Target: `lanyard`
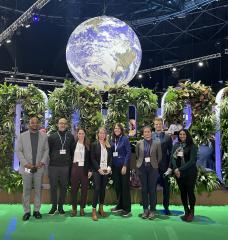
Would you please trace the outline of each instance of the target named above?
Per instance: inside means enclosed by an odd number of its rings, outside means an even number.
[[[65,145],[66,139],[66,132],[65,134],[65,138],[63,143],[62,140],[62,139],[59,133],[60,132],[57,132],[60,140],[61,142],[61,147],[62,151],[64,146]]]
[[[119,143],[122,136],[121,135],[117,143],[116,138],[115,141],[115,151],[116,153],[117,149]]]

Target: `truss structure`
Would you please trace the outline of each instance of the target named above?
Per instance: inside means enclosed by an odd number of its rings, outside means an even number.
[[[34,12],[39,10],[43,8],[50,0],[38,0],[14,22],[5,30],[0,34],[0,44],[5,40],[9,38],[13,35],[15,31],[25,24],[32,16]]]

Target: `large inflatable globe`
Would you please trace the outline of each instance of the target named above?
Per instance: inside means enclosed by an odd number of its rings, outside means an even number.
[[[74,30],[69,39],[66,49],[66,60],[70,71],[76,80],[82,84],[88,86],[92,86],[102,90],[107,89],[115,85],[121,85],[126,84],[133,79],[139,68],[141,61],[142,53],[139,40],[133,29],[124,22],[112,17],[102,16],[89,19],[81,24]]]

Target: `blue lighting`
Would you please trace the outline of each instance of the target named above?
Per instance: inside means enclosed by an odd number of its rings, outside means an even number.
[[[34,23],[35,23],[39,22],[40,18],[39,16],[35,14],[34,16],[33,14],[33,18],[32,18]]]

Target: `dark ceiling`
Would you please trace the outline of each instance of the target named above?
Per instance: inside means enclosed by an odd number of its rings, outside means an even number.
[[[146,74],[140,79],[136,77],[132,80],[131,85],[149,87],[161,92],[170,85],[175,85],[180,78],[188,78],[194,81],[202,80],[203,83],[214,86],[215,92],[222,87],[224,82],[228,80],[227,66],[228,64],[228,54],[224,53],[224,49],[228,49],[228,0],[215,1],[197,0],[131,0],[57,0],[52,0],[37,13],[40,15],[40,22],[32,24],[29,29],[21,28],[14,34],[11,44],[3,44],[0,48],[0,70],[11,70],[16,66],[18,71],[58,76],[63,76],[70,75],[65,60],[65,49],[69,36],[76,26],[85,20],[89,18],[101,15],[113,16],[129,23],[138,35],[142,46],[143,54],[142,64],[140,70],[148,69],[167,64],[172,63],[216,53],[221,53],[223,57],[207,61],[204,68],[198,68],[196,64],[189,64],[179,67],[174,75],[169,69],[156,71]],[[33,0],[0,0],[0,32],[2,32],[36,1]]]

